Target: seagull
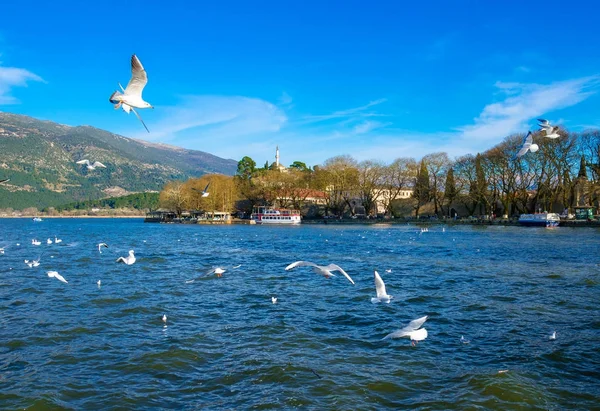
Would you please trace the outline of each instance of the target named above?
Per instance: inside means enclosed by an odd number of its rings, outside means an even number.
[[[40,265],[41,256],[36,260],[24,260],[24,263],[28,265],[30,267],[28,268],[36,267]]]
[[[162,319],[162,320],[166,325],[167,321],[167,317],[166,314],[163,314]]]
[[[55,235],[55,239],[54,242],[55,244],[63,242],[62,241],[62,239],[58,239]]]
[[[271,299],[273,304],[276,304],[277,302],[277,297],[272,296]]]
[[[105,243],[100,243],[96,246],[98,247],[98,251],[101,253],[102,253],[101,249],[102,247],[107,248],[108,248],[108,245]]]
[[[4,248],[0,248],[0,254],[4,254],[5,251]]]
[[[32,245],[39,246],[41,243],[42,242],[35,239],[32,239]]]
[[[105,168],[107,167],[103,164],[97,161],[93,162],[95,163],[90,163],[90,161],[86,159],[82,159],[84,160],[77,161],[76,164],[85,164],[87,168],[87,169],[91,171],[96,169],[98,167]]]
[[[0,184],[10,181],[10,179],[2,179],[1,181],[0,179]]]
[[[118,262],[122,262],[127,265],[131,265],[135,263],[136,259],[136,258],[134,255],[134,250],[130,250],[129,253],[128,257],[120,257],[115,261]]]
[[[382,302],[389,303],[393,297],[393,296],[387,294],[384,282],[377,271],[374,271],[374,277],[376,292],[377,296],[370,299],[372,303],[378,303]]]
[[[395,338],[408,337],[411,339],[411,344],[415,347],[416,342],[426,339],[428,334],[426,329],[420,328],[424,323],[427,320],[428,316],[423,317],[419,318],[412,321],[406,326],[399,330],[389,334],[383,338],[383,340],[391,338]]]
[[[53,277],[64,283],[68,283],[66,279],[57,272],[55,271],[48,271],[47,273],[48,277],[52,278]]]
[[[550,126],[550,122],[548,120],[539,118],[541,119],[539,119],[537,120],[539,124],[540,127]]]
[[[199,190],[195,188],[192,188],[193,190],[198,192],[201,193],[201,197],[203,197],[204,198],[209,196],[208,188],[210,184],[210,181],[206,186],[204,190]]]
[[[209,270],[209,274],[215,273],[217,277],[222,277],[222,274],[227,271],[226,270],[220,267],[216,267],[216,268],[210,271]]]
[[[301,266],[308,266],[313,267],[313,271],[318,274],[325,276],[327,278],[336,276],[331,271],[339,271],[353,284],[355,284],[351,277],[339,266],[335,264],[330,264],[326,266],[320,266],[311,262],[305,261],[296,261],[285,268],[286,272],[296,267]]]
[[[538,119],[540,130],[541,131],[543,136],[554,139],[559,137],[561,136],[557,133],[560,128],[556,126],[552,126],[548,120],[542,119]]]
[[[385,272],[387,273],[391,273],[392,271],[392,269],[386,269]]]
[[[97,283],[98,288],[102,287],[101,286],[101,280],[98,280]]]
[[[52,244],[53,242],[49,237],[47,240],[47,244]]]
[[[538,151],[539,147],[538,145],[533,143],[533,135],[530,130],[527,135],[525,137],[523,141],[521,149],[518,152],[513,159],[519,158],[527,153],[527,151],[531,151],[532,153]]]
[[[464,336],[461,335],[460,342],[464,344],[469,344],[470,342],[470,340],[465,339]]]
[[[141,122],[149,134],[148,129],[141,117],[134,108],[134,107],[142,109],[147,108],[154,108],[152,105],[143,100],[142,96],[142,92],[148,81],[147,74],[138,57],[134,54],[131,58],[131,66],[132,76],[125,90],[119,83],[122,92],[116,91],[110,96],[109,101],[113,104],[115,109],[119,109],[121,107],[127,113],[133,111],[134,113]]]
[[[557,337],[556,332],[555,330],[549,337],[549,340],[556,340]]]

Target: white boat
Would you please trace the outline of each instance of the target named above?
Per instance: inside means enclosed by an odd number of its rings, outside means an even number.
[[[539,213],[535,214],[521,214],[518,221],[521,225],[528,226],[541,226],[545,227],[549,225],[549,224],[557,226],[560,222],[560,218],[559,214],[555,213]]]
[[[259,224],[301,224],[301,219],[300,213],[298,210],[286,209],[282,209],[264,206],[255,206],[250,218],[252,223]]]

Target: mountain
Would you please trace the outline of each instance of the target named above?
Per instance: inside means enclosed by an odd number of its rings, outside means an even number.
[[[237,161],[218,157],[204,152],[128,138],[89,126],[72,127],[21,115],[0,112],[0,179],[10,178],[9,182],[0,185],[0,208],[16,208],[35,207],[39,209],[77,201],[90,200],[124,195],[130,193],[160,191],[166,182],[175,179],[183,180],[211,173],[233,175],[237,168]],[[101,162],[108,167],[90,171],[75,162],[84,158]]]

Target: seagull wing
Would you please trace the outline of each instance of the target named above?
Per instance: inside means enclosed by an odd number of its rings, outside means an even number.
[[[47,276],[52,278],[53,277],[64,283],[68,283],[66,279],[56,271],[50,271],[46,273],[49,275]]]
[[[100,167],[105,168],[107,167],[103,164],[97,161],[95,161],[92,165],[92,167]]]
[[[76,164],[85,164],[89,166],[90,164],[89,160],[85,159],[79,161],[77,161]]]
[[[205,193],[206,193],[209,187],[210,183],[210,181],[206,186],[204,190],[202,191]]]
[[[339,266],[335,264],[330,264],[324,269],[327,269],[331,271],[340,271],[352,284],[356,284],[355,283],[349,275]]]
[[[540,126],[545,125],[549,125],[549,121],[545,119],[539,119],[537,120],[540,124]]]
[[[306,261],[297,261],[289,265],[285,268],[286,271],[290,270],[296,267],[303,266],[320,267],[314,263]]]
[[[416,330],[420,328],[425,322],[428,318],[428,316],[424,316],[417,319],[413,320],[405,327],[400,331],[407,331],[407,332]]]
[[[150,133],[149,130],[145,124],[141,117],[133,107],[130,107],[131,109],[143,125],[147,131],[149,133]]]
[[[528,132],[523,141],[523,143],[522,147],[516,155],[516,158],[520,157],[527,153],[527,152],[530,148],[533,142],[533,136],[531,132]]]
[[[377,271],[374,271],[374,278],[377,297],[380,298],[387,296],[385,285],[382,279]]]
[[[143,89],[147,83],[147,75],[138,57],[134,54],[131,58],[132,76],[124,92],[125,94],[130,95],[137,96],[141,98]]]
[[[3,183],[10,181],[10,179],[2,179],[1,181],[0,179],[0,184]]]

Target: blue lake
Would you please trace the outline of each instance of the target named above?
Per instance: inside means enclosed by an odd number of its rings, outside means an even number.
[[[25,219],[0,219],[0,246],[6,249],[0,260],[0,408],[73,409],[284,409],[297,407],[311,409],[598,409],[600,402],[600,231],[592,228],[453,227],[431,226],[425,234],[415,225],[304,225],[292,227],[178,225],[146,224],[137,219],[48,219],[38,223]],[[408,339],[381,340],[385,335],[426,314],[429,337],[413,347]],[[297,260],[340,264],[356,282],[354,286],[341,275],[327,279],[301,267],[287,272],[283,268]],[[373,270],[378,270],[394,298],[390,304],[371,304],[374,293]],[[114,261],[133,248],[138,261],[129,267]],[[227,268],[222,277],[202,275],[217,265]],[[67,285],[45,274],[55,269],[69,281]],[[40,267],[29,268],[23,261],[41,256]],[[46,238],[61,237],[61,244],[46,244]],[[110,247],[99,254],[96,244],[107,242]],[[43,241],[39,247],[31,244],[33,238]],[[166,328],[160,317],[168,315]],[[461,344],[461,335],[472,342]],[[547,338],[555,330],[557,340]]]

